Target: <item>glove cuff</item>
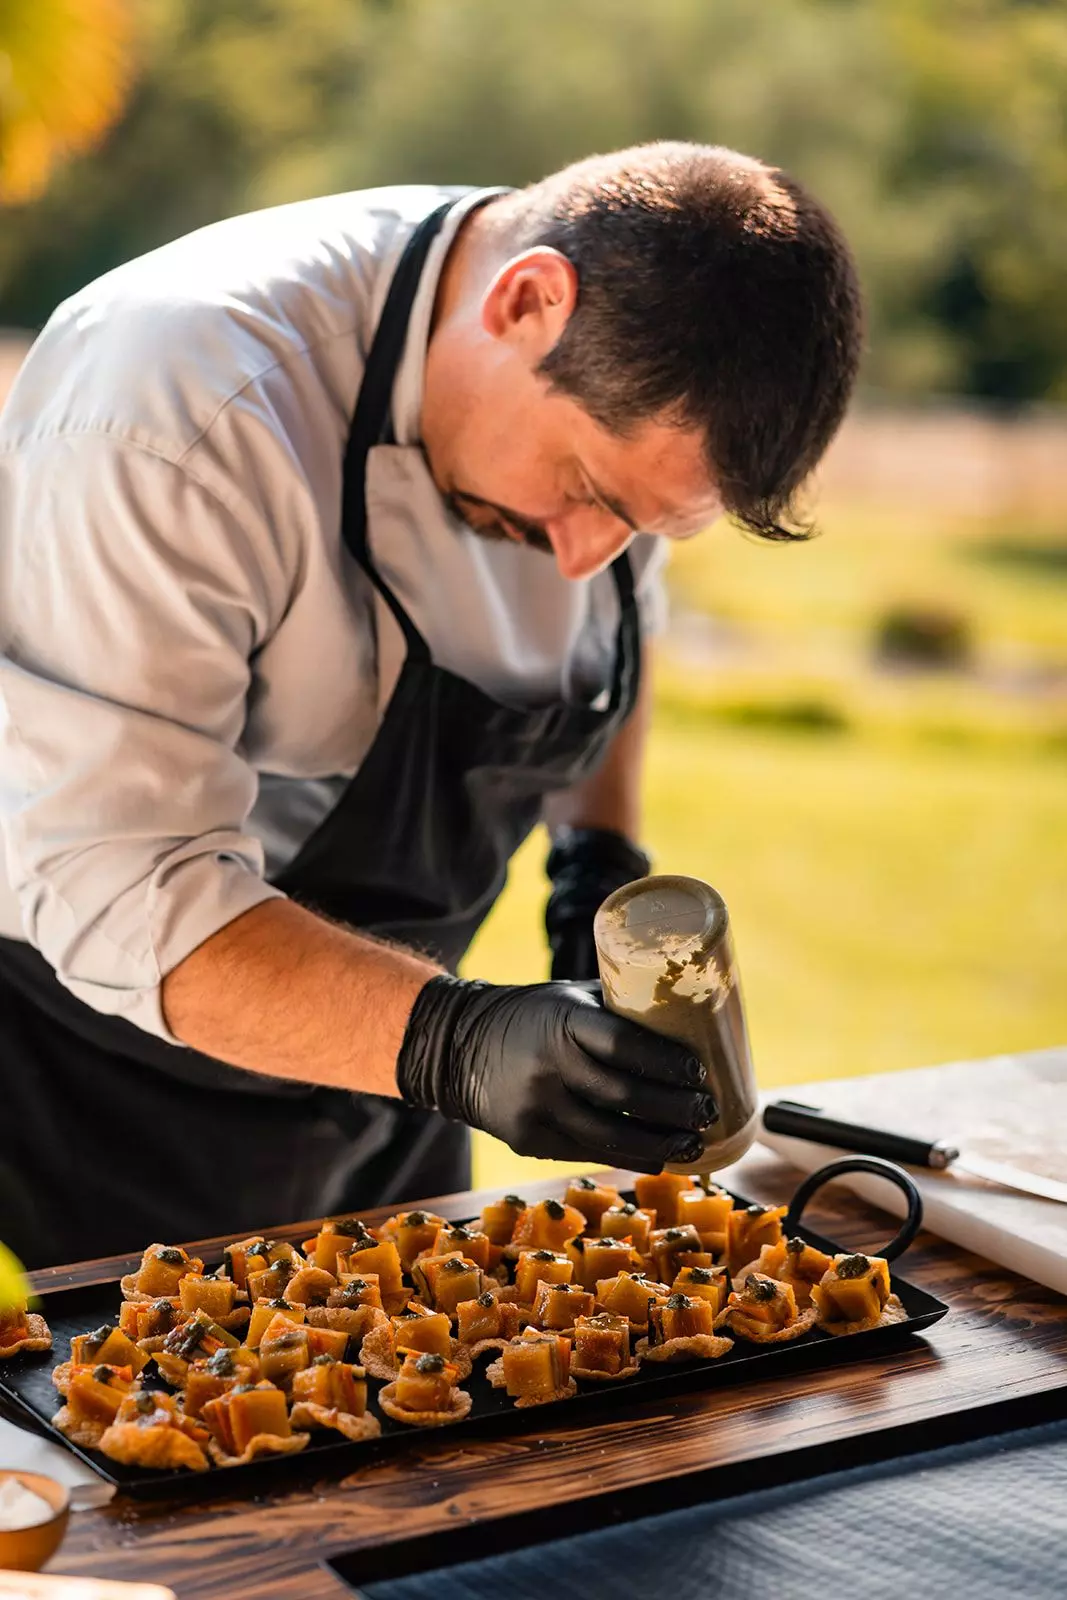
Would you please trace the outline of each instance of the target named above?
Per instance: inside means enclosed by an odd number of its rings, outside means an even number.
[[[575,829],[565,828],[557,835],[547,860],[546,871],[554,887],[544,917],[550,944],[567,924],[577,920],[591,922],[601,903],[614,890],[649,873],[651,862],[649,856],[622,834],[611,830],[590,828]]]
[[[440,975],[429,980],[416,996],[397,1058],[396,1077],[401,1096],[408,1105],[436,1111],[454,1120],[466,1120],[458,1073],[455,1069],[453,1045],[458,1024],[474,992],[489,987],[483,982]]]

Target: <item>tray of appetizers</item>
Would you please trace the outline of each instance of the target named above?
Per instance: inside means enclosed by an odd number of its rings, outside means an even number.
[[[628,1193],[592,1179],[573,1179],[562,1198],[529,1203],[509,1194],[463,1224],[421,1210],[405,1210],[370,1229],[356,1216],[328,1219],[304,1242],[256,1237],[233,1241],[212,1261],[173,1244],[151,1243],[136,1270],[114,1282],[50,1291],[37,1309],[0,1312],[0,1394],[10,1415],[51,1433],[124,1493],[155,1494],[284,1470],[284,1463],[349,1472],[357,1461],[442,1428],[528,1427],[545,1409],[607,1407],[620,1397],[771,1376],[799,1362],[820,1367],[900,1341],[942,1318],[948,1306],[889,1271],[921,1223],[921,1199],[904,1171],[868,1158],[849,1158],[807,1178],[789,1205],[757,1205],[728,1190],[669,1173],[639,1177]],[[802,1225],[803,1206],[821,1184],[857,1161],[886,1175],[909,1195],[909,1220],[879,1256],[846,1251]]]

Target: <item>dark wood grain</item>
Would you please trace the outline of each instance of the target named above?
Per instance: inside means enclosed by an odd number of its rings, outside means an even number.
[[[921,1338],[889,1355],[727,1387],[620,1405],[610,1416],[568,1424],[565,1407],[552,1417],[531,1415],[525,1432],[501,1437],[441,1437],[332,1481],[306,1478],[252,1499],[222,1498],[200,1506],[168,1501],[136,1503],[120,1497],[106,1509],[79,1514],[49,1571],[168,1583],[182,1600],[339,1600],[346,1590],[319,1562],[326,1556],[355,1548],[373,1551],[430,1535],[444,1547],[461,1529],[470,1554],[479,1549],[479,1528],[532,1507],[556,1508],[561,1517],[578,1504],[639,1507],[652,1486],[720,1494],[772,1475],[779,1481],[848,1462],[854,1453],[941,1440],[951,1419],[968,1421],[972,1431],[1004,1425],[1003,1417],[1025,1399],[1050,1414],[1067,1403],[1067,1300],[923,1232],[901,1264],[902,1275],[951,1304],[951,1314]],[[874,1249],[894,1230],[888,1219],[839,1189],[828,1188],[805,1221],[850,1247]],[[789,1198],[799,1175],[762,1150],[731,1175],[731,1185],[764,1201]],[[113,1279],[124,1264],[110,1260],[35,1274],[38,1290]],[[487,1197],[475,1194],[423,1202],[450,1217],[473,1214]],[[270,1231],[296,1239],[314,1231],[304,1224]],[[559,1191],[557,1183],[526,1186],[531,1197]]]

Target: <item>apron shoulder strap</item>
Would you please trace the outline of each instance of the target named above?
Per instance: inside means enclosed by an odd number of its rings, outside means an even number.
[[[348,550],[370,578],[395,617],[404,635],[410,657],[429,661],[429,648],[416,626],[376,569],[368,546],[365,481],[368,453],[384,439],[389,420],[394,379],[403,353],[409,319],[429,250],[456,198],[451,198],[432,212],[418,226],[407,243],[395,270],[366,362],[343,464],[342,531]]]

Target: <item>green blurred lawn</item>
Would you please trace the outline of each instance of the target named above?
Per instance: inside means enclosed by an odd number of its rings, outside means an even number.
[[[896,524],[853,507],[825,512],[823,538],[801,549],[756,545],[723,526],[678,550],[672,566],[674,620],[660,652],[657,712],[647,768],[646,838],[659,868],[705,877],[725,894],[734,921],[758,1074],[763,1085],[890,1070],[1067,1041],[1067,562],[1059,529],[945,522]],[[516,859],[506,892],[468,957],[465,971],[499,981],[533,981],[547,972],[542,932],[544,835],[539,833]],[[872,665],[871,632],[883,608],[899,600],[952,608],[972,631],[974,663],[966,672],[889,674]],[[485,1184],[518,1184],[524,1175],[565,1169],[523,1160],[492,1140],[478,1139],[475,1177]]]

